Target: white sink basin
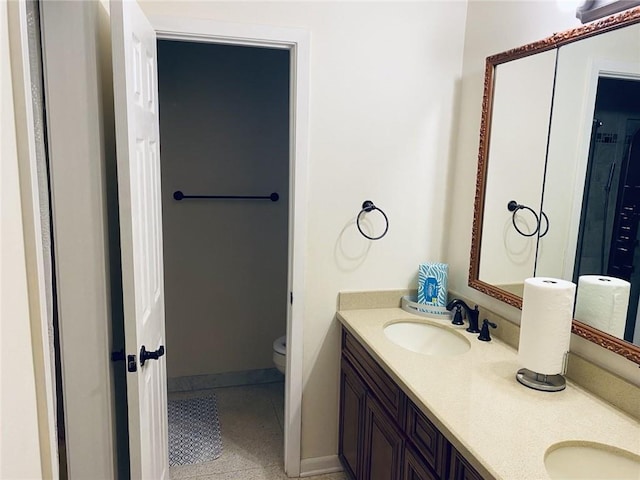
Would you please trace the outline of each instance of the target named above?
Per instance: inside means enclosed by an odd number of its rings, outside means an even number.
[[[384,327],[384,332],[387,338],[394,343],[406,349],[411,351],[428,355],[449,356],[458,355],[464,353],[470,349],[470,342],[463,336],[457,332],[449,328],[434,324],[428,323],[421,323],[413,321],[400,321],[388,325]]]
[[[640,480],[640,456],[626,451],[602,444],[590,442],[564,442],[550,447],[547,451],[544,461],[547,472],[552,480],[561,479],[565,480],[574,479],[584,480],[593,479]]]

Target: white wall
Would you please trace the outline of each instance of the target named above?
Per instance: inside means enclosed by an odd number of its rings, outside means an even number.
[[[55,426],[55,402],[53,358],[52,303],[51,247],[50,242],[48,197],[43,129],[44,104],[42,86],[42,70],[40,62],[40,38],[37,29],[37,2],[9,2],[8,10],[11,56],[11,74],[14,87],[13,96],[21,197],[25,256],[29,298],[29,310],[40,441],[43,477],[57,477],[57,444]]]
[[[579,21],[575,19],[573,11],[561,11],[557,2],[510,2],[471,0],[468,5],[464,55],[463,77],[457,140],[457,153],[451,178],[448,201],[451,206],[447,232],[448,238],[457,240],[449,242],[445,257],[450,266],[449,288],[475,301],[519,324],[520,311],[468,287],[468,276],[477,158],[484,76],[484,60],[488,56],[547,37],[554,33],[579,26]],[[640,384],[637,373],[637,365],[607,351],[584,339],[572,336],[572,351],[582,354],[608,369],[617,373],[635,384]]]
[[[302,458],[336,455],[337,447],[339,328],[334,317],[339,290],[365,290],[415,286],[418,263],[443,258],[446,183],[451,156],[455,101],[460,73],[466,4],[462,2],[207,2],[146,2],[140,3],[146,13],[208,18],[219,21],[305,28],[311,32],[310,121],[307,261],[304,327],[304,385],[302,411]],[[371,243],[360,236],[352,222],[367,198],[383,209],[390,219],[389,233],[381,240]]]
[[[6,2],[1,2],[0,8],[0,159],[0,217],[3,221],[0,225],[0,415],[2,422],[0,437],[0,478],[25,479],[42,478],[44,465],[41,458],[39,434],[34,356],[31,333],[26,261],[17,149],[9,45],[9,22]]]
[[[270,49],[188,42],[160,41],[158,55],[165,280],[167,370],[169,378],[176,377],[274,368],[272,358],[272,342],[286,332],[286,319],[289,296],[287,286],[289,174],[289,50]],[[203,199],[176,201],[172,195],[177,189],[192,195],[267,195],[278,191],[280,201]]]

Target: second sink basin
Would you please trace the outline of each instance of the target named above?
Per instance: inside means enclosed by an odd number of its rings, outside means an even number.
[[[399,321],[391,324],[384,327],[384,333],[387,338],[394,343],[406,349],[411,351],[428,355],[449,356],[458,355],[464,353],[470,349],[470,343],[465,337],[451,329],[439,325],[428,323],[423,323],[412,321]]]
[[[546,469],[551,479],[561,479],[565,480],[574,479],[584,480],[591,479],[619,479],[640,480],[640,457],[629,452],[605,445],[591,442],[566,442],[552,446],[548,451],[544,460]]]

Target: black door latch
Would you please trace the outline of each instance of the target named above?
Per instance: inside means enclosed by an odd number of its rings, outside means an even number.
[[[137,371],[136,355],[128,355],[127,358],[127,368],[128,372],[132,373]]]

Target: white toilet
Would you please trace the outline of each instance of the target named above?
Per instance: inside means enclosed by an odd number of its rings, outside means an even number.
[[[273,341],[273,361],[277,369],[283,374],[285,374],[286,368],[286,336],[282,336]]]

